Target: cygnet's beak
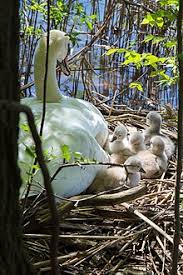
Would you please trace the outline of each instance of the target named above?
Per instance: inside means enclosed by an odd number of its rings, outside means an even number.
[[[67,56],[62,62],[58,61],[58,65],[59,65],[62,72],[67,76],[71,75],[70,74],[70,70],[67,63]]]
[[[142,173],[146,173],[144,169],[142,168],[141,167],[139,171]]]
[[[112,142],[116,140],[117,138],[117,136],[113,135],[111,141]]]

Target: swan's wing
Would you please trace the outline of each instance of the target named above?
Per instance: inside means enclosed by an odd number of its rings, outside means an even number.
[[[163,140],[165,144],[165,152],[168,158],[169,160],[175,152],[175,145],[172,140],[168,137],[163,135],[161,135],[161,137]]]
[[[46,154],[46,156],[49,160],[47,164],[51,175],[59,168],[63,161],[61,154],[61,146],[66,144],[72,152],[80,152],[85,159],[94,160],[102,162],[108,162],[109,158],[106,152],[99,145],[94,137],[89,135],[89,134],[79,123],[76,119],[77,115],[73,120],[75,123],[70,123],[63,117],[61,119],[55,110],[50,110],[46,115],[42,140],[43,149]],[[54,181],[53,187],[56,194],[62,196],[70,196],[78,194],[82,192],[90,185],[99,169],[99,165],[91,165],[93,166],[65,168],[62,172],[59,173]],[[34,162],[34,156],[29,150],[34,145],[29,131],[25,131],[21,129],[19,143],[19,164],[21,171],[21,173],[24,183],[28,180],[30,170]],[[34,177],[34,184],[38,183],[36,192],[40,191],[43,187],[42,177],[40,170],[38,170]],[[22,114],[20,124],[25,122],[25,118]],[[39,124],[41,120],[37,119],[36,122]],[[35,185],[31,190],[35,191]],[[66,116],[68,119],[68,115],[66,111]],[[70,161],[74,161],[72,157]],[[61,113],[64,116],[65,112]],[[54,116],[52,112],[54,112]]]
[[[139,157],[142,162],[142,167],[145,171],[147,173],[142,173],[142,178],[158,178],[160,176],[161,170],[158,163],[157,164],[157,159],[155,155],[153,155],[150,151],[146,150],[142,151],[141,151],[136,155]]]
[[[67,107],[65,106],[68,105],[69,109],[75,109],[81,113],[88,122],[89,120],[89,126],[88,130],[94,135],[97,141],[100,145],[100,146],[104,147],[105,144],[108,137],[108,127],[107,123],[104,118],[100,111],[92,104],[91,103],[84,100],[74,98],[70,98],[66,97],[62,100],[61,104],[62,102],[63,107]]]
[[[49,103],[46,105],[47,113],[49,113],[51,118],[53,114],[56,119],[66,119],[67,123],[72,126],[74,124],[78,124],[87,131],[91,135],[96,138],[97,142],[103,147],[107,140],[108,136],[108,126],[101,113],[95,106],[90,103],[83,100],[72,98],[67,97],[63,96],[60,103]],[[31,107],[36,117],[40,117],[42,113],[42,106],[41,101],[39,101],[35,98],[26,98],[21,101],[22,103],[27,105]]]

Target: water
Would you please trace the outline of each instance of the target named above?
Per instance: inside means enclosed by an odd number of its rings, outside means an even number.
[[[154,108],[158,108],[158,104],[163,105],[170,103],[173,107],[177,107],[177,86],[166,87],[158,86],[157,79],[154,81],[146,74],[140,78],[143,88],[143,93],[129,88],[129,84],[139,78],[144,73],[144,69],[139,72],[131,65],[127,67],[121,66],[124,56],[117,54],[110,56],[106,56],[105,46],[112,46],[124,48],[130,46],[131,41],[135,41],[133,48],[138,51],[147,52],[147,47],[143,46],[139,42],[139,36],[141,36],[141,42],[145,36],[142,31],[140,25],[138,27],[139,16],[136,9],[132,22],[126,9],[122,9],[118,10],[111,19],[105,31],[100,38],[85,55],[85,59],[80,58],[77,62],[71,65],[72,72],[70,77],[61,76],[60,85],[61,91],[66,94],[83,98],[87,92],[93,92],[104,96],[99,99],[104,100],[110,99],[106,104],[110,104],[114,94],[116,95],[115,104],[125,104],[134,109],[141,107],[149,108],[153,101]],[[24,49],[26,53],[25,63],[21,67],[22,79],[22,84],[33,81],[33,68],[27,65],[27,63],[32,63],[33,59],[32,57],[34,52],[37,39],[34,37],[29,40],[29,47],[25,48],[25,44],[22,44],[21,53]],[[83,32],[78,37],[78,43],[72,49],[72,54],[76,53],[92,39],[93,35],[86,34],[87,30],[86,26],[82,26],[76,25],[73,30]],[[104,17],[107,12],[105,0],[95,2],[96,6],[95,10],[98,14],[98,21],[93,30],[95,34],[98,29],[98,22],[102,24]],[[82,0],[86,13],[89,15],[93,13],[93,9],[91,4],[93,1],[89,1]],[[42,29],[46,29],[46,25],[39,13],[36,25],[41,25]],[[66,31],[69,32],[72,27],[72,20],[71,16],[68,20]],[[27,90],[27,95],[31,94],[34,95],[34,86]],[[33,54],[29,54],[31,48]],[[153,45],[149,48],[153,49]],[[124,18],[122,13],[124,13]]]

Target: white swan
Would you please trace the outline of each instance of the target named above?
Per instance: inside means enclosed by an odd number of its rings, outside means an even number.
[[[107,125],[102,115],[95,106],[83,100],[66,97],[60,94],[57,82],[55,69],[57,60],[62,61],[66,58],[68,49],[69,39],[64,32],[57,30],[52,30],[50,33],[49,54],[48,69],[46,105],[46,114],[43,132],[42,143],[48,161],[47,165],[52,176],[54,173],[63,162],[63,158],[61,155],[61,146],[66,144],[72,152],[80,152],[87,159],[105,162],[109,160],[107,153],[101,148],[105,143],[108,136],[108,130]],[[85,190],[90,184],[94,178],[99,168],[98,166],[65,168],[57,175],[53,183],[54,193],[60,196],[70,196],[78,194]],[[30,106],[35,116],[36,123],[39,130],[42,113],[42,108],[43,92],[45,69],[46,47],[46,34],[44,34],[40,40],[36,49],[34,61],[34,74],[35,80],[36,98],[27,98],[22,100],[21,103]],[[28,174],[32,166],[34,157],[30,153],[30,149],[33,143],[30,132],[22,129],[22,125],[26,124],[25,116],[21,114],[20,121],[21,130],[19,140],[19,163],[24,184],[28,178]],[[34,182],[37,181],[42,184],[42,178],[39,169],[34,177]],[[37,191],[41,190],[37,185]]]
[[[96,177],[93,182],[89,187],[87,190],[87,193],[96,193],[109,190],[121,186],[125,184],[130,187],[134,187],[138,185],[141,178],[140,172],[144,172],[141,161],[138,157],[134,156],[131,156],[125,161],[124,166],[126,167],[106,167],[97,173]]]
[[[168,158],[171,158],[175,151],[175,146],[171,139],[167,136],[161,133],[162,118],[161,116],[158,112],[154,111],[152,111],[148,113],[146,117],[146,122],[149,127],[144,132],[145,139],[145,143],[148,145],[150,141],[151,138],[156,135],[160,136],[163,140],[165,144],[165,152]]]

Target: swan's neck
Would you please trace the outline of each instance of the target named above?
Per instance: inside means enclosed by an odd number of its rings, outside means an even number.
[[[128,178],[127,182],[130,187],[134,187],[137,186],[140,180],[140,173],[138,172],[134,172],[136,173],[130,173],[128,174]]]
[[[141,143],[142,144],[134,145],[132,143],[131,148],[132,152],[139,153],[137,152],[141,151],[145,150],[146,146],[145,148],[145,144]]]
[[[157,125],[151,125],[149,129],[148,129],[151,134],[160,134],[161,129],[161,125],[159,124]]]
[[[56,76],[56,63],[57,61],[55,56],[49,56],[48,67],[47,77],[46,94],[46,102],[58,102],[61,98],[61,94],[59,93],[59,89]],[[45,53],[43,53],[38,49],[35,54],[34,67],[34,76],[36,93],[37,97],[39,100],[43,100],[44,87],[45,69],[45,61],[46,57]]]

